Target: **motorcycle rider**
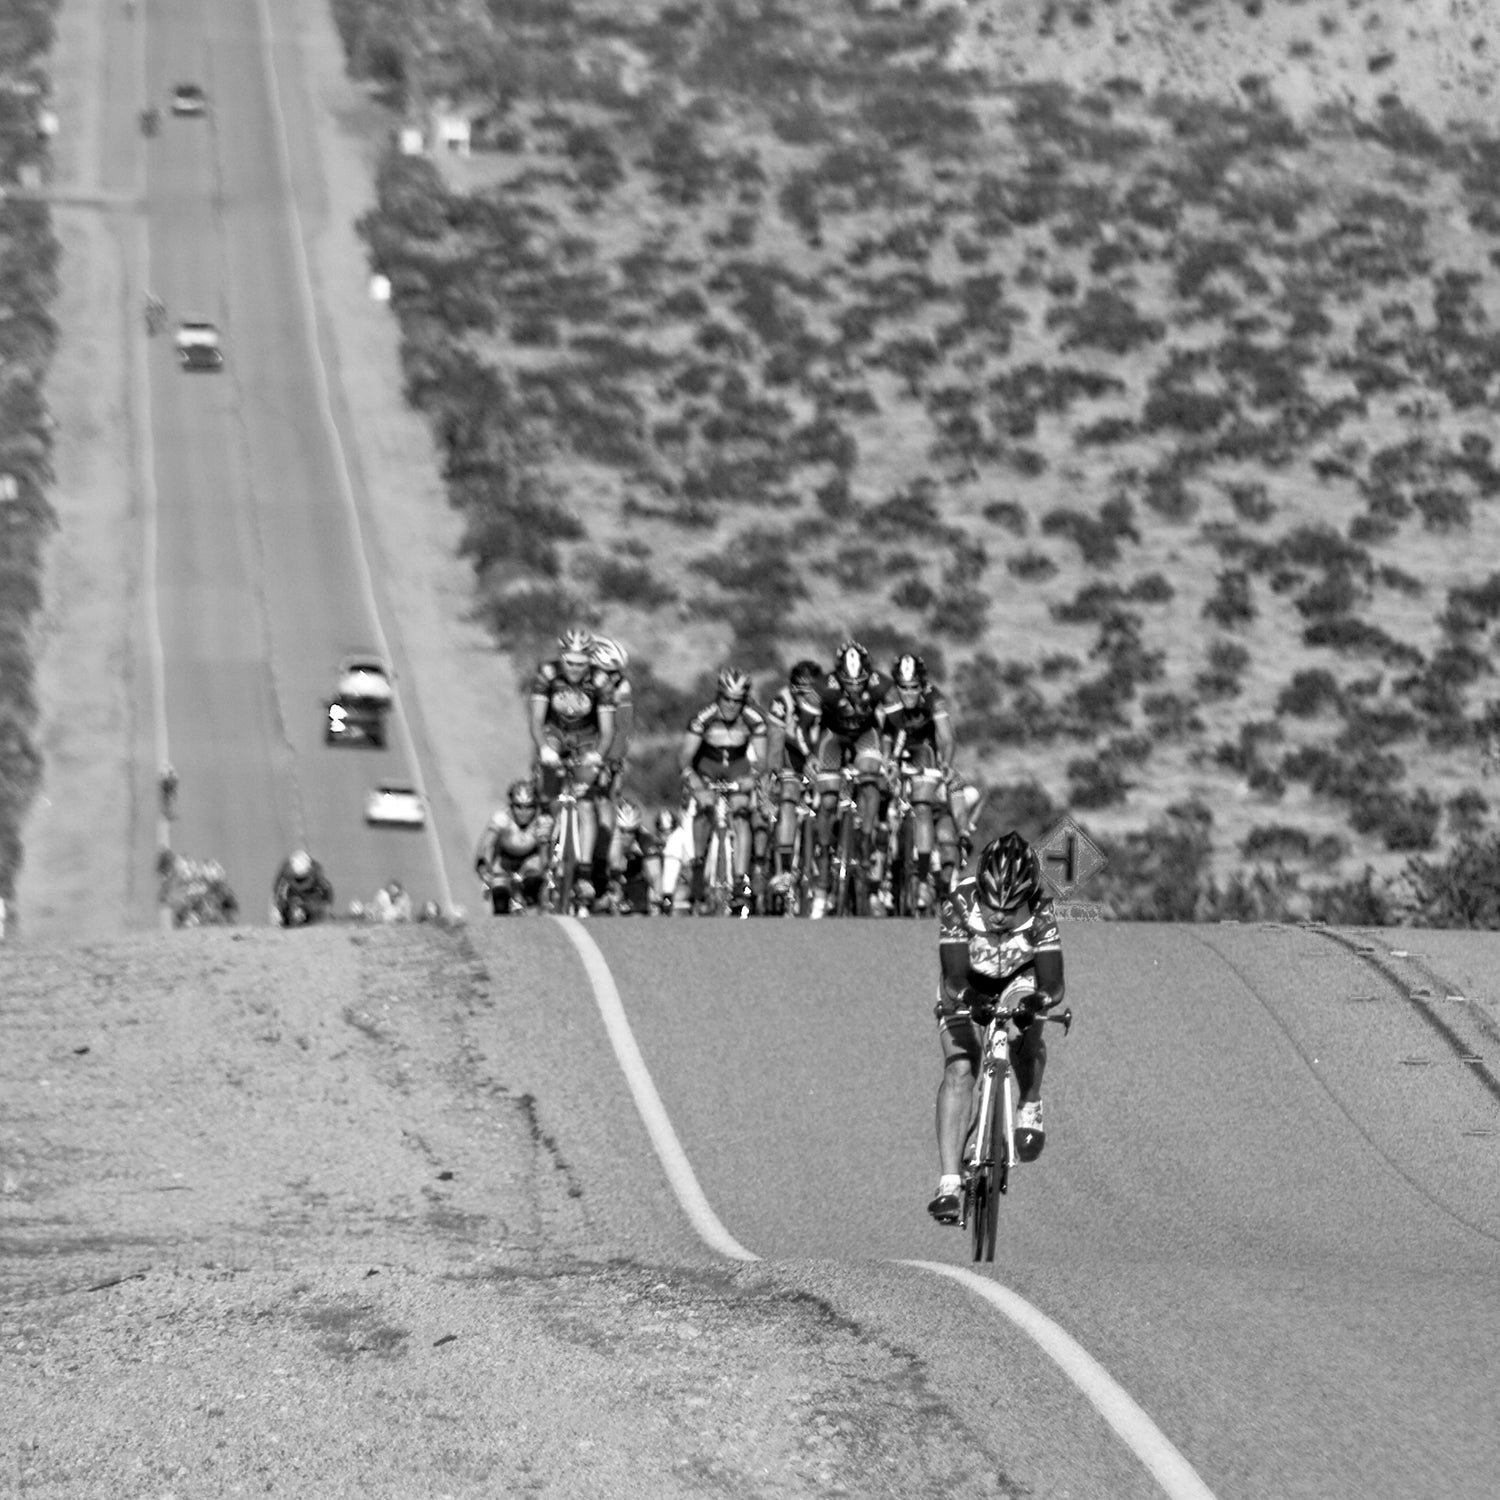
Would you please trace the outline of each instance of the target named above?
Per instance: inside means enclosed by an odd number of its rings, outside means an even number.
[[[487,890],[493,914],[522,913],[539,903],[551,849],[554,827],[553,817],[540,807],[535,787],[530,779],[517,779],[507,790],[506,805],[495,811],[482,834],[475,856],[475,870]]]
[[[273,885],[273,915],[278,925],[293,926],[295,914],[300,911],[303,921],[310,923],[326,917],[334,901],[333,887],[320,863],[311,856],[304,847],[291,852],[278,869]]]

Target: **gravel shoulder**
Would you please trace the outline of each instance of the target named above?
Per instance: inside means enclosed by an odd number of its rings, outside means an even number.
[[[630,1258],[590,1216],[590,1185],[540,1101],[517,1088],[509,1045],[527,1012],[523,983],[494,972],[460,930],[340,928],[296,934],[225,930],[0,951],[0,1387],[0,1470],[16,1494],[117,1497],[295,1493],[320,1495],[1016,1495],[997,1454],[947,1405],[916,1354],[855,1321],[772,1265],[650,1264]]]

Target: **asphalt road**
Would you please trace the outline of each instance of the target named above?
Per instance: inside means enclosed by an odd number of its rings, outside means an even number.
[[[174,848],[222,861],[251,921],[260,919],[273,871],[290,848],[305,844],[325,863],[341,899],[368,895],[393,876],[420,893],[445,890],[431,836],[365,826],[363,800],[377,779],[417,780],[404,706],[398,704],[387,750],[323,744],[323,708],[341,655],[366,648],[389,654],[363,549],[357,486],[348,472],[316,336],[313,299],[290,177],[294,156],[286,116],[305,109],[296,68],[277,68],[264,6],[258,4],[167,0],[146,9],[141,63],[146,97],[164,111],[160,134],[144,143],[146,283],[165,299],[171,320],[202,316],[220,325],[226,363],[221,373],[180,370],[168,335],[149,341],[147,504],[154,505],[156,588],[165,747],[181,785]],[[172,87],[183,80],[199,83],[209,94],[206,117],[173,117],[168,108]],[[139,97],[122,82],[112,109],[121,139],[132,140]],[[142,843],[157,834],[143,818]]]
[[[998,1263],[987,1272],[1055,1320],[1103,1364],[1219,1497],[1493,1496],[1500,1467],[1500,1406],[1491,1371],[1500,1322],[1500,1104],[1397,986],[1330,938],[1311,929],[1064,924],[1074,1032],[1050,1043],[1047,1150],[1004,1203]],[[1036,1345],[964,1290],[899,1261],[968,1262],[962,1237],[925,1219],[934,1173],[932,1114],[939,1061],[929,1013],[935,970],[932,930],[911,924],[592,922],[587,931],[607,960],[649,1071],[709,1204],[735,1241],[792,1272],[857,1320],[931,1359],[956,1398],[989,1406],[1027,1478],[1049,1494],[1125,1496],[1162,1491]],[[488,922],[473,931],[494,962],[535,975],[539,1092],[567,1127],[570,1152],[608,1226],[600,1250],[688,1254],[686,1216],[671,1205],[577,959],[553,923]],[[1495,973],[1483,936],[1468,935],[1465,962]]]

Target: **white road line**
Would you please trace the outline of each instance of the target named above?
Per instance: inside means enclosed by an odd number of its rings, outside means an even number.
[[[617,989],[607,962],[579,919],[560,916],[557,921],[579,954],[589,978],[600,1014],[637,1108],[673,1190],[699,1236],[715,1251],[740,1262],[760,1259],[736,1241],[713,1212],[678,1139],[631,1030]]]
[[[983,1298],[1028,1335],[1073,1382],[1158,1483],[1168,1500],[1215,1500],[1213,1493],[1148,1415],[1076,1340],[1019,1295],[994,1281],[957,1266],[916,1260],[894,1262],[957,1281]],[[577,917],[555,918],[577,951],[590,981],[601,1017],[639,1112],[673,1190],[698,1235],[716,1252],[744,1262],[761,1258],[734,1240],[710,1207],[675,1132],[631,1030],[614,978],[601,951]]]
[[[1043,1313],[1005,1286],[959,1266],[914,1260],[898,1262],[956,1281],[987,1301],[1036,1342],[1081,1391],[1146,1468],[1171,1500],[1215,1500],[1212,1492],[1178,1450],[1134,1400],[1076,1340]]]
[[[380,652],[388,662],[394,662],[378,606],[361,517],[350,474],[345,448],[334,416],[331,387],[319,337],[316,300],[301,214],[295,195],[289,134],[281,101],[279,79],[274,58],[275,33],[269,0],[257,0],[261,28],[262,62],[275,129],[278,162],[293,231],[292,237],[299,270],[299,289],[305,327],[317,380],[320,417],[331,442],[340,491],[354,539],[359,581]],[[435,819],[429,815],[425,833],[431,847],[444,909],[452,911],[454,902]],[[424,779],[402,697],[398,695],[395,714],[404,752],[418,786],[425,791]]]
[[[143,336],[137,317],[136,289],[127,262],[122,268],[126,304],[123,313],[127,349],[131,350],[135,376],[134,393],[127,389],[125,397],[133,413],[137,479],[140,490],[142,514],[142,597],[156,756],[151,785],[157,811],[155,821],[157,849],[171,848],[172,830],[160,793],[160,769],[170,761],[166,690],[166,671],[159,598],[159,497],[156,489],[149,335]],[[139,13],[134,20],[135,62],[141,97],[148,99],[147,18]],[[135,227],[137,256],[147,293],[152,286],[150,232],[147,213],[138,214]],[[137,202],[147,205],[149,161],[145,145],[137,153]],[[172,929],[171,909],[159,901],[156,922],[163,931]],[[144,293],[138,302],[144,309]]]

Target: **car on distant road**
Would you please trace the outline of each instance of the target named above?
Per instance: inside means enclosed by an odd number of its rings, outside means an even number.
[[[207,110],[207,102],[205,92],[199,85],[192,83],[180,83],[174,88],[171,99],[171,112],[177,116],[203,116]]]
[[[366,654],[345,657],[339,665],[334,695],[326,705],[325,743],[365,742],[378,749],[386,744],[386,717],[391,707],[393,692],[390,674],[382,659]]]
[[[371,825],[419,829],[425,826],[427,818],[426,802],[413,784],[399,781],[384,781],[377,784],[368,794],[365,811],[366,822]]]
[[[175,344],[180,365],[187,370],[220,370],[224,362],[218,329],[213,323],[202,320],[185,320],[179,324],[175,337]]]

